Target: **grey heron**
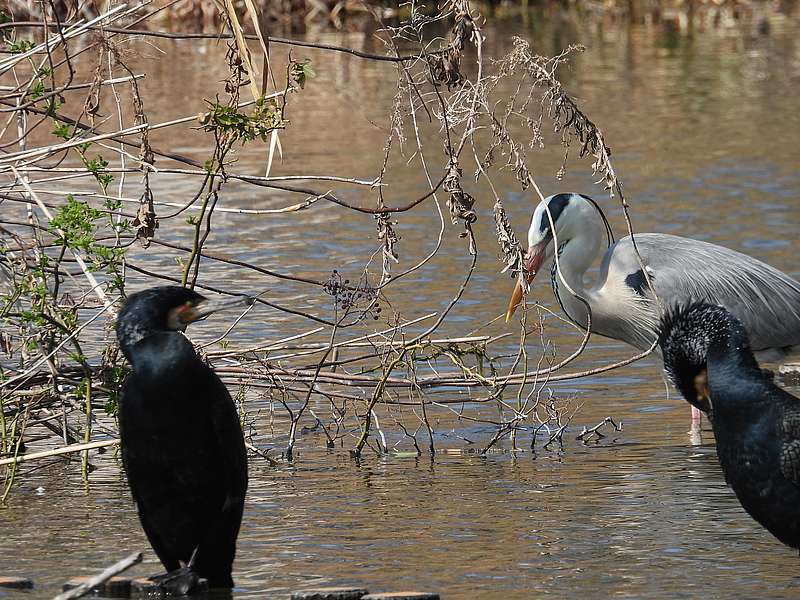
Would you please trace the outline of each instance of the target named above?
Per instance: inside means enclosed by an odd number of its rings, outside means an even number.
[[[773,356],[787,353],[795,346],[800,346],[800,283],[773,267],[745,254],[708,242],[661,233],[635,233],[635,242],[648,276],[643,271],[629,236],[614,243],[610,227],[597,203],[591,197],[575,193],[562,193],[545,198],[534,211],[528,235],[528,248],[524,262],[524,278],[530,283],[544,263],[553,257],[556,242],[561,276],[557,274],[554,262],[551,272],[552,285],[556,298],[569,319],[585,329],[587,324],[587,308],[576,294],[585,299],[591,310],[591,329],[593,333],[620,340],[643,350],[650,348],[656,340],[661,316],[658,299],[663,306],[685,305],[695,301],[704,301],[723,306],[743,323],[753,350]],[[586,289],[583,276],[605,247],[599,274],[594,286]],[[505,318],[509,321],[522,297],[522,286],[518,280]],[[693,417],[696,421],[700,414],[693,410]]]

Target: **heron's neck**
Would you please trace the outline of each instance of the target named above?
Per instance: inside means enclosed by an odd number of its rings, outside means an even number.
[[[557,260],[562,278],[554,271],[554,288],[564,309],[571,318],[583,327],[587,326],[587,313],[586,306],[573,292],[588,301],[594,312],[594,292],[584,286],[584,277],[586,272],[593,263],[605,246],[606,235],[604,227],[599,217],[588,219],[579,234],[569,239],[566,243],[561,242],[561,250]]]

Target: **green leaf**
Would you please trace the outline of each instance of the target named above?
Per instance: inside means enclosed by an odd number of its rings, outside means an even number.
[[[26,52],[31,49],[35,46],[35,42],[28,40],[24,40],[12,41],[6,40],[7,46],[11,54],[21,54]]]
[[[312,66],[312,62],[310,58],[307,58],[299,62],[291,62],[289,71],[291,79],[302,89],[304,88],[307,79],[315,77],[316,73]]]
[[[61,122],[56,121],[56,126],[52,132],[55,136],[67,141],[71,139],[72,135],[69,125],[60,123]]]
[[[31,88],[30,93],[32,98],[37,99],[44,95],[44,91],[45,89],[43,81],[39,81]]]

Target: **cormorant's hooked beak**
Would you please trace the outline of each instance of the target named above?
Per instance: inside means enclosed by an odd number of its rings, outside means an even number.
[[[203,300],[195,304],[188,303],[175,309],[171,317],[184,327],[189,324],[203,319],[215,312],[229,308],[252,305],[256,299],[250,296],[243,295],[232,298],[228,298],[220,300]]]
[[[549,240],[545,239],[529,248],[524,259],[523,270],[523,274],[526,284],[530,284],[534,279],[546,257],[546,250]],[[510,321],[516,309],[521,302],[524,294],[524,290],[519,277],[518,277],[509,303],[505,320],[507,324]]]

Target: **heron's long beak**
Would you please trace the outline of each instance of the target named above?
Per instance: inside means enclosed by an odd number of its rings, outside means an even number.
[[[253,305],[254,298],[247,296],[238,296],[232,299],[212,300],[204,300],[197,304],[181,311],[180,316],[181,321],[188,324],[203,319],[213,313],[222,310],[229,308]]]
[[[527,284],[530,284],[534,279],[546,257],[546,248],[549,240],[544,240],[533,246],[529,247],[524,260],[523,271],[523,275]],[[524,294],[524,289],[518,277],[508,307],[505,319],[507,323],[511,320],[516,309],[521,302]]]

